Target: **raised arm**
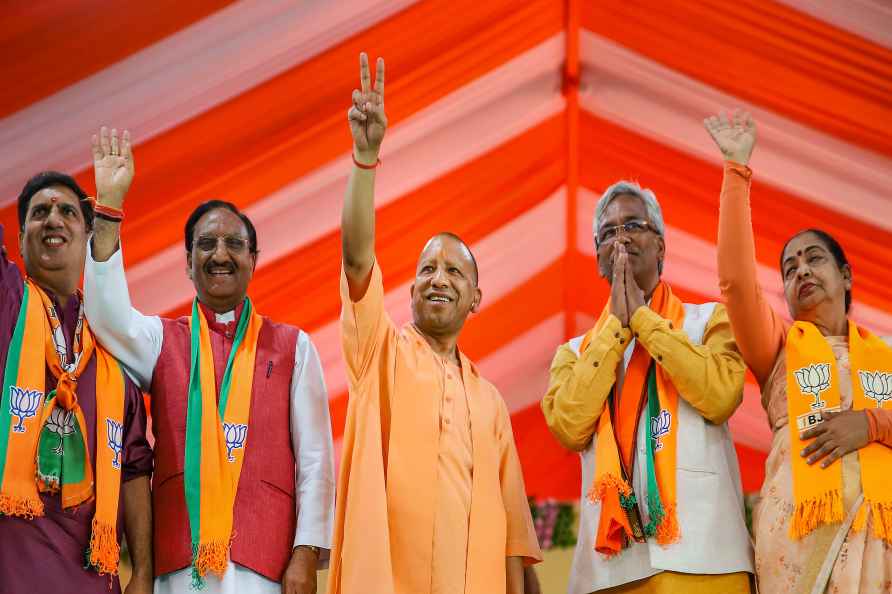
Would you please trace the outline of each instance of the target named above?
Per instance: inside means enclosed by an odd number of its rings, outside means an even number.
[[[98,213],[95,219],[93,237],[88,249],[84,276],[85,314],[92,329],[109,352],[129,369],[142,390],[148,390],[161,347],[162,327],[158,317],[144,315],[132,307],[119,246],[120,221]],[[116,130],[103,127],[99,136],[93,136],[93,152],[98,204],[116,210],[120,210],[135,173],[129,133],[125,130],[119,142]]]
[[[133,179],[135,171],[129,132],[124,130],[119,141],[116,128],[109,131],[106,127],[102,127],[99,135],[92,136],[92,150],[97,191],[96,204],[120,211],[123,207],[124,199]],[[120,226],[121,222],[100,215],[95,218],[92,242],[93,256],[96,261],[103,262],[109,259],[118,248]]]
[[[375,218],[374,195],[375,167],[378,162],[379,149],[388,125],[384,109],[384,85],[385,67],[383,58],[377,59],[374,88],[370,84],[370,73],[367,54],[360,53],[361,90],[353,90],[353,106],[347,111],[353,140],[353,158],[355,163],[350,175],[342,215],[342,238],[343,262],[352,300],[359,301],[365,293],[375,259],[374,245],[375,239]]]
[[[767,303],[757,279],[756,259],[749,199],[751,172],[747,165],[756,142],[756,129],[754,121],[748,113],[737,111],[730,119],[724,115],[707,118],[703,123],[725,158],[723,187],[721,191],[718,236],[718,270],[720,287],[738,347],[743,357],[760,384],[764,384],[772,370],[777,355],[784,342],[786,329],[784,321]]]

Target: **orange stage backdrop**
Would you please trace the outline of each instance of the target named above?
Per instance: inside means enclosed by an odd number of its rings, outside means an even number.
[[[506,0],[321,0],[161,1],[112,10],[104,2],[12,1],[0,17],[0,55],[9,84],[0,93],[0,212],[11,254],[16,252],[14,198],[29,175],[50,167],[74,173],[85,188],[93,189],[88,139],[101,124],[130,129],[135,137],[137,176],[127,202],[123,246],[134,303],[146,313],[182,314],[193,293],[184,273],[182,226],[189,211],[205,199],[224,198],[243,207],[257,224],[261,254],[251,293],[261,313],[309,330],[325,363],[336,441],[343,430],[347,394],[337,335],[340,203],[349,167],[350,138],[345,116],[361,50],[387,58],[387,107],[391,122],[378,183],[378,251],[393,317],[408,320],[408,287],[419,250],[428,236],[448,228],[467,239],[480,262],[484,307],[467,325],[461,345],[501,389],[510,409],[530,495],[575,500],[580,492],[578,459],[550,437],[538,407],[556,345],[588,328],[607,296],[607,285],[597,275],[591,238],[592,205],[604,187],[621,178],[637,179],[657,192],[666,215],[668,258],[665,276],[686,300],[716,299],[715,245],[720,162],[699,122],[720,108],[747,107],[760,122],[752,205],[761,278],[775,305],[782,308],[777,259],[782,242],[800,227],[821,227],[843,241],[855,271],[855,318],[882,334],[892,334],[892,13],[881,0],[738,0],[732,8],[720,0],[532,0],[522,3]],[[743,406],[731,421],[747,492],[759,489],[770,435],[756,385],[749,381]]]

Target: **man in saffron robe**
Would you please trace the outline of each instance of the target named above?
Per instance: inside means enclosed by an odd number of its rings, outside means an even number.
[[[93,210],[85,193],[71,176],[56,172],[43,172],[29,179],[18,199],[19,244],[26,275],[6,258],[5,247],[0,262],[0,360],[5,371],[0,404],[0,592],[47,594],[65,592],[97,594],[121,592],[117,572],[120,537],[125,532],[133,570],[127,594],[147,594],[152,592],[150,475],[152,471],[152,453],[146,438],[146,416],[141,393],[97,343],[84,319],[79,285],[84,263],[87,237],[93,225]],[[38,375],[39,389],[20,381],[29,364]],[[98,537],[103,520],[108,526],[110,540],[100,543]],[[36,344],[27,345],[30,327],[42,334]],[[83,476],[82,492],[72,483]],[[55,458],[61,467],[48,471]],[[114,402],[122,417],[117,421]],[[3,229],[0,225],[0,245],[3,241]],[[102,550],[104,559],[95,558]]]
[[[355,91],[348,115],[354,142],[354,161],[342,216],[343,270],[341,279],[342,339],[350,387],[350,396],[339,485],[328,594],[522,594],[524,566],[541,560],[532,523],[506,405],[495,387],[483,378],[474,364],[456,346],[466,316],[478,308],[482,298],[475,259],[466,245],[454,234],[441,233],[430,239],[420,256],[411,290],[413,322],[398,329],[385,311],[382,275],[374,254],[374,172],[387,123],[383,105],[384,63],[378,60],[375,84],[372,88],[367,56],[360,55],[362,89]]]
[[[334,486],[333,449],[326,391],[319,357],[308,335],[300,329],[260,316],[246,295],[258,254],[256,231],[250,219],[231,203],[213,200],[196,207],[185,223],[186,270],[197,289],[190,316],[176,320],[144,315],[131,306],[118,238],[124,195],[134,172],[129,140],[103,129],[93,148],[96,169],[109,160],[123,173],[108,193],[99,188],[97,205],[114,220],[101,220],[95,230],[85,276],[87,316],[102,341],[130,368],[143,389],[151,393],[153,430],[156,438],[154,485],[156,594],[188,591],[191,586],[203,586],[206,593],[315,594],[317,568],[327,559],[333,514]]]

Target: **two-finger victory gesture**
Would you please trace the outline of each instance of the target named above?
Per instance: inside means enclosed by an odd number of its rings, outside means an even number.
[[[97,196],[97,202],[103,205],[120,209],[134,176],[134,163],[129,131],[124,130],[120,138],[116,129],[109,130],[103,126],[99,135],[92,136],[92,148]]]
[[[385,65],[382,57],[377,59],[374,85],[372,87],[370,71],[367,54],[363,52],[360,56],[360,69],[361,89],[354,89],[352,96],[353,104],[347,114],[350,125],[354,143],[354,159],[362,165],[372,165],[378,162],[378,154],[387,126],[387,120],[384,108],[384,93]]]

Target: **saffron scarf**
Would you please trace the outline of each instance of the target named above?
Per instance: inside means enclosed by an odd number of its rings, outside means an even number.
[[[117,574],[119,555],[117,526],[123,432],[124,396],[124,375],[116,360],[95,343],[81,309],[73,343],[71,362],[55,307],[46,293],[29,279],[25,281],[22,303],[8,351],[0,400],[0,513],[29,519],[45,514],[39,492],[52,493],[61,491],[62,507],[68,509],[96,498],[96,510],[92,522],[91,540],[86,553],[87,566],[103,574]],[[96,482],[88,451],[85,419],[78,403],[77,380],[95,353],[96,357],[96,386],[97,428],[105,427],[105,434],[98,428],[96,439]],[[57,379],[57,387],[45,394],[45,368]]]
[[[796,321],[788,332],[785,349],[787,372],[787,395],[792,458],[794,509],[790,530],[791,539],[802,538],[820,525],[842,522],[844,515],[842,496],[843,485],[841,459],[836,460],[826,468],[809,464],[798,454],[807,444],[800,437],[801,432],[822,422],[821,411],[840,409],[841,399],[836,359],[828,342],[813,323]],[[849,321],[849,348],[852,388],[852,409],[883,408],[892,398],[892,348],[870,332]],[[852,526],[857,531],[865,527],[867,509],[873,511],[873,536],[892,543],[892,458],[892,449],[877,443],[871,443],[858,451],[864,500]]]
[[[676,491],[677,427],[678,393],[668,376],[640,343],[635,346],[618,398],[614,393],[613,403],[605,406],[597,424],[595,447],[596,474],[588,494],[589,500],[601,502],[601,511],[595,545],[597,551],[608,556],[619,554],[634,535],[626,512],[638,503],[622,465],[631,472],[638,420],[646,404],[647,468],[649,522],[644,528],[644,535],[655,538],[660,545],[668,545],[680,538],[680,528],[677,520]],[[649,307],[678,328],[682,327],[684,320],[684,306],[667,285],[661,282],[654,291]],[[596,325],[583,339],[579,352],[584,352],[590,342],[604,326],[610,314],[610,301],[607,302]]]
[[[222,577],[227,565],[233,524],[233,507],[245,451],[252,392],[256,352],[262,319],[254,310],[251,301],[246,298],[240,316],[217,398],[214,362],[207,319],[195,299],[190,320],[191,354],[186,426],[184,482],[186,503],[191,531],[193,585],[200,589],[209,570]]]

